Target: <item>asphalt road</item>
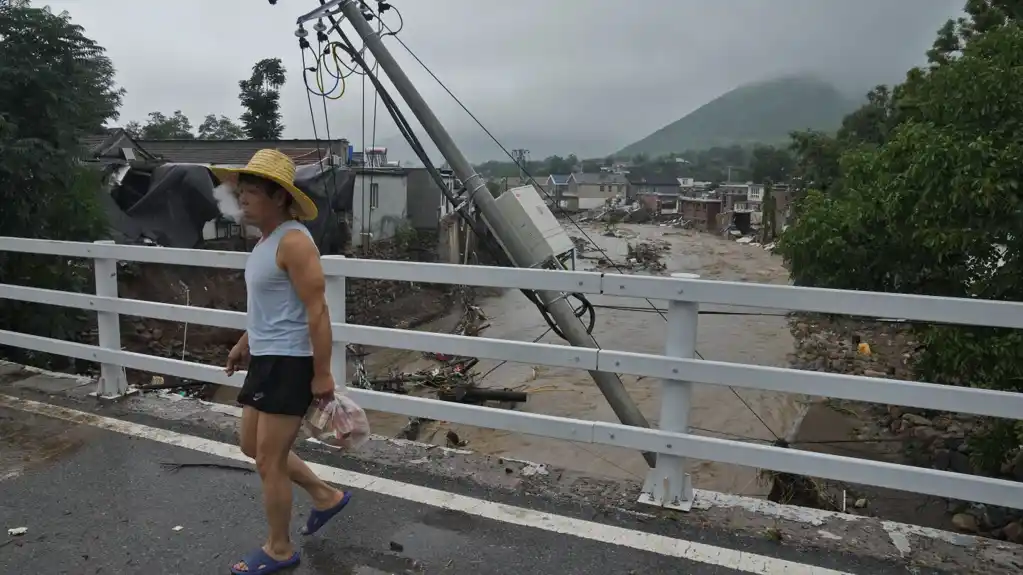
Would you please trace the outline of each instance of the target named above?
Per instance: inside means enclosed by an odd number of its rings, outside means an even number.
[[[258,476],[238,463],[147,440],[5,410],[0,416],[3,452],[0,471],[0,525],[5,529],[27,527],[25,535],[12,537],[0,531],[0,573],[33,575],[42,573],[99,574],[118,573],[175,574],[228,573],[230,564],[264,537]],[[738,573],[668,557],[454,512],[359,490],[345,512],[314,537],[299,540],[304,562],[294,573],[322,574],[431,573],[470,574],[574,573],[713,574]],[[295,527],[303,520],[305,510],[300,493],[296,493]],[[216,463],[232,468],[186,467],[174,470],[170,464]]]
[[[259,479],[250,466],[225,451],[227,444],[164,429],[158,438],[126,423],[119,433],[96,422],[82,424],[0,407],[0,575],[72,574],[190,574],[229,573],[229,566],[264,539]],[[458,502],[444,502],[448,492],[434,490],[417,500],[421,487],[380,477],[356,490],[347,509],[317,535],[305,539],[296,533],[308,510],[302,493],[297,489],[293,527],[303,560],[294,574],[435,574],[473,575],[572,574],[715,575],[744,573],[833,575],[877,573],[879,566],[839,557],[813,557],[765,542],[731,547],[726,537],[709,538],[711,530],[692,541],[658,536],[634,526],[598,524],[572,517],[573,510],[554,508],[540,496],[497,509],[484,492],[474,496],[451,494]],[[24,535],[8,535],[7,529],[26,527]],[[445,488],[441,481],[425,487]]]

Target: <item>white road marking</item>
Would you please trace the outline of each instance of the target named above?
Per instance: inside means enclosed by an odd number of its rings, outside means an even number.
[[[852,575],[845,572],[700,543],[502,504],[309,462],[311,469],[328,482],[444,509],[461,512],[496,521],[605,543],[759,575]],[[0,406],[81,424],[237,461],[250,462],[236,446],[202,438],[35,401],[0,394]]]

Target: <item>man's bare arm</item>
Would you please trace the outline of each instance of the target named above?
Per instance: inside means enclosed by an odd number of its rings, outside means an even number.
[[[332,337],[330,321],[325,294],[325,280],[320,261],[320,254],[311,239],[300,231],[294,230],[286,233],[280,242],[277,255],[277,263],[288,275],[297,294],[306,307],[311,341],[313,350],[315,372],[319,375],[330,373],[331,365]]]
[[[236,344],[238,346],[242,348],[247,350],[249,344],[247,331],[244,331],[242,335]]]

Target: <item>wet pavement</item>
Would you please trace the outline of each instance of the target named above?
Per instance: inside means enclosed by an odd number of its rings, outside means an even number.
[[[666,269],[661,275],[676,272],[696,273],[707,279],[784,284],[789,280],[780,258],[758,246],[741,244],[714,235],[653,224],[622,224],[616,229],[621,237],[603,236],[603,224],[580,224],[586,235],[616,261],[626,261],[628,244],[644,241],[665,242],[671,247],[662,256]],[[472,451],[561,465],[580,472],[622,478],[641,479],[647,471],[646,463],[638,453],[611,447],[591,446],[440,422],[424,425],[418,440],[443,444],[448,430],[454,430]],[[781,393],[697,384],[694,390],[691,420],[694,433],[726,438],[768,441],[788,435],[801,413],[801,397]],[[714,360],[788,368],[788,355],[794,350],[784,311],[726,306],[701,306],[702,311],[744,312],[752,315],[701,315],[696,348],[703,357]],[[497,368],[480,383],[485,386],[530,391],[528,402],[516,408],[529,412],[611,422],[616,417],[586,371],[508,363]],[[630,309],[598,307],[594,336],[603,347],[625,351],[664,353],[665,323],[646,300],[605,296],[590,296],[592,304]],[[479,302],[491,325],[482,336],[530,342],[548,330],[537,310],[517,290]],[[753,470],[712,462],[695,462],[690,469],[697,487],[737,494],[764,496],[770,491]],[[371,372],[415,371],[432,365],[417,353],[380,349],[366,361]],[[652,424],[656,424],[660,406],[660,381],[624,376],[628,392]],[[378,433],[394,436],[408,423],[405,417],[373,412],[371,421]],[[439,332],[451,328],[443,321],[420,329]],[[476,369],[487,374],[498,362],[483,360]],[[565,343],[550,333],[538,341],[559,344]],[[595,266],[594,258],[580,260],[581,269]],[[580,230],[566,224],[568,234],[582,237]],[[651,303],[663,309],[667,303],[655,300]],[[589,257],[600,257],[599,251],[589,251]]]
[[[641,485],[633,481],[580,475],[570,470],[374,436],[359,452],[343,454],[303,440],[295,448],[326,481],[353,491],[350,507],[314,538],[296,538],[305,560],[296,573],[607,574],[637,573],[859,575],[882,573],[1016,573],[1023,565],[1023,547],[866,518],[767,503],[760,500],[699,491],[692,512],[681,514],[636,503]],[[7,575],[119,573],[218,574],[264,536],[259,482],[249,460],[236,448],[238,416],[220,406],[168,395],[137,395],[112,403],[89,397],[94,380],[28,371],[0,363],[0,573]],[[309,502],[296,490],[295,530]]]
[[[259,477],[244,463],[202,452],[205,440],[174,439],[188,448],[91,427],[0,407],[0,478],[0,527],[26,530],[20,535],[0,535],[0,574],[66,573],[71,574],[115,573],[180,574],[228,573],[229,565],[263,537]],[[569,535],[434,506],[357,488],[347,510],[312,538],[295,537],[304,561],[293,573],[374,575],[391,573],[508,574],[536,573],[567,574],[714,574],[795,572],[840,575],[846,571],[780,570],[785,564],[766,557],[762,571],[754,557],[724,548],[709,563],[602,542],[587,534]],[[304,501],[296,495],[295,527],[302,520]],[[543,515],[554,524],[558,516]]]

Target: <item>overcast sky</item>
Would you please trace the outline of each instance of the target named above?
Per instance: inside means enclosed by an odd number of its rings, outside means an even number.
[[[477,0],[393,0],[405,18],[401,38],[507,146],[529,148],[536,159],[553,153],[604,156],[679,118],[722,93],[742,84],[790,73],[814,73],[855,94],[877,83],[898,80],[908,68],[921,63],[938,27],[960,10],[964,0]],[[288,82],[281,93],[286,138],[313,137],[295,30],[295,18],[319,5],[318,0],[281,0],[273,7],[265,0],[55,0],[48,3],[55,11],[64,10],[107,50],[117,69],[117,81],[127,89],[121,121],[144,120],[148,112],[183,110],[196,126],[207,113],[239,117],[238,81],[248,76],[254,61],[280,56],[288,70]],[[478,160],[498,155],[472,122],[391,37],[387,44],[469,157]],[[362,142],[362,83],[353,77],[343,99],[327,102],[332,135]],[[377,142],[399,151],[393,121],[379,108]],[[373,95],[366,87],[366,145],[370,145]],[[321,139],[324,125],[321,100],[314,99]],[[384,18],[394,28],[398,21],[390,15]]]

